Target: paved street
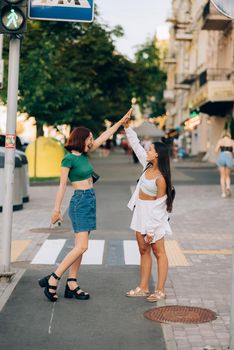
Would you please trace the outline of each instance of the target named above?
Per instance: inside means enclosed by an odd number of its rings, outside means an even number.
[[[231,290],[231,236],[233,228],[232,219],[234,198],[220,199],[217,168],[203,166],[194,168],[181,164],[173,164],[173,180],[177,192],[174,210],[170,217],[174,235],[166,243],[170,266],[169,275],[166,288],[167,294],[166,304],[204,307],[217,312],[218,318],[211,323],[196,325],[172,324],[163,325],[146,320],[143,315],[145,311],[156,306],[148,303],[142,299],[129,299],[124,296],[125,291],[137,285],[138,279],[139,258],[133,232],[129,230],[131,214],[126,206],[131,190],[140,172],[140,167],[131,163],[131,159],[117,151],[108,158],[101,158],[94,156],[95,171],[102,176],[96,187],[98,206],[98,230],[92,233],[89,250],[85,255],[80,276],[80,286],[91,293],[91,301],[84,302],[63,299],[64,277],[59,288],[60,301],[54,305],[46,300],[37,284],[37,279],[54,270],[54,265],[58,264],[71,246],[73,237],[66,211],[72,190],[69,186],[63,205],[64,217],[63,229],[48,233],[50,214],[57,187],[30,187],[31,202],[25,205],[25,209],[14,213],[12,256],[13,265],[16,275],[11,285],[0,283],[0,325],[1,349],[49,349],[100,349],[116,350],[139,349],[173,349],[184,350],[205,348],[225,350],[228,346],[230,298]],[[152,276],[151,290],[157,277],[154,269]],[[2,214],[0,214],[0,226],[2,221]],[[14,284],[15,288],[11,295]]]

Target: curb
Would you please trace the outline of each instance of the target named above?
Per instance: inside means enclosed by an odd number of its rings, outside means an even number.
[[[12,272],[15,272],[15,275],[11,282],[8,285],[2,294],[0,298],[0,313],[2,310],[9,298],[15,288],[23,275],[24,274],[26,270],[24,269],[19,269],[15,271]]]

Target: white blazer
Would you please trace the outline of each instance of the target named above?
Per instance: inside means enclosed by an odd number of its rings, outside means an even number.
[[[146,229],[148,233],[160,233],[165,232],[165,234],[171,235],[172,233],[169,223],[168,219],[169,217],[166,204],[167,195],[155,200],[150,217],[146,225]],[[133,129],[129,127],[130,128],[125,128],[126,135],[130,145],[138,158],[144,169],[148,163],[147,160],[147,154],[145,150],[141,145],[136,133]],[[127,206],[131,211],[133,210],[137,200],[139,198],[140,184],[141,176],[134,191],[132,195],[130,200]]]

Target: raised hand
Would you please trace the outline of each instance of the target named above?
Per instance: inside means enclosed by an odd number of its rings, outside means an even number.
[[[129,127],[129,123],[130,123],[131,116],[133,109],[131,108],[125,115],[121,120],[123,125],[124,125],[125,128]]]

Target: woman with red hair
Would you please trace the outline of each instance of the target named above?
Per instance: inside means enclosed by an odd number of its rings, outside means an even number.
[[[69,152],[62,161],[61,175],[59,188],[56,197],[55,204],[51,219],[53,224],[62,219],[60,208],[65,192],[68,177],[71,182],[74,192],[70,202],[69,213],[75,235],[75,246],[65,257],[54,273],[39,280],[39,285],[44,289],[44,293],[49,300],[53,302],[57,301],[57,296],[56,291],[58,282],[65,271],[69,269],[68,277],[64,295],[65,298],[74,298],[84,300],[89,299],[89,294],[81,289],[77,282],[77,276],[80,266],[83,254],[88,248],[88,243],[89,233],[96,228],[96,200],[95,191],[93,187],[93,168],[88,157],[88,153],[94,151],[113,135],[130,117],[131,113],[131,108],[126,115],[110,128],[104,132],[94,141],[92,133],[89,129],[82,127],[78,127],[73,130],[65,147]]]

